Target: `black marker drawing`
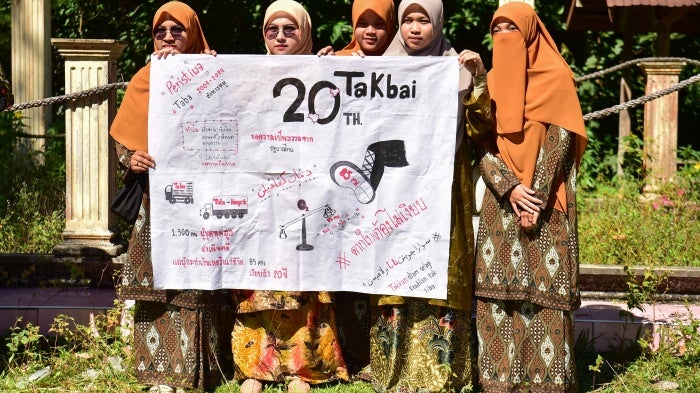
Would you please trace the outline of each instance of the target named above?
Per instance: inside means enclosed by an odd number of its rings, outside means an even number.
[[[301,251],[310,251],[314,249],[314,247],[306,242],[306,217],[310,216],[318,212],[323,211],[323,216],[326,218],[330,218],[335,214],[335,210],[332,209],[328,203],[320,207],[310,211],[307,206],[305,200],[301,199],[297,202],[297,206],[300,210],[308,212],[280,226],[280,232],[279,236],[282,240],[287,238],[286,229],[290,225],[300,221],[302,222],[301,239],[301,243],[296,246],[296,250]]]
[[[228,218],[234,218],[236,217],[241,218],[248,213],[248,204],[247,197],[238,195],[226,195],[213,197],[211,203],[206,203],[202,209],[200,209],[200,216],[206,219],[213,215],[220,219],[223,217]]]
[[[368,204],[375,198],[376,192],[384,172],[384,167],[401,167],[409,165],[406,159],[404,140],[387,140],[376,142],[369,145],[366,151],[362,168],[358,168],[354,163],[347,161],[340,161],[334,164],[330,169],[330,175],[333,181],[339,186],[349,188],[354,192],[355,196],[360,203]]]
[[[164,188],[165,198],[170,204],[179,203],[183,203],[188,204],[193,203],[193,181],[175,181],[168,185]]]

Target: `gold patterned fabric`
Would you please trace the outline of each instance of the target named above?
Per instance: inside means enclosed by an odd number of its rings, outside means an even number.
[[[255,296],[243,300],[240,305],[245,305],[245,311],[239,308],[231,338],[232,349],[235,367],[235,378],[239,380],[251,378],[263,381],[281,382],[290,377],[298,377],[309,383],[314,384],[338,380],[348,381],[347,370],[338,339],[334,311],[331,304],[321,301],[316,292],[303,292],[283,299],[279,297],[261,295],[271,295],[285,293],[269,291],[255,291]],[[276,304],[287,308],[271,308],[271,299]],[[258,310],[253,312],[251,307]]]
[[[371,329],[370,339],[372,384],[376,392],[454,392],[469,391],[472,379],[472,371],[470,347],[470,313],[450,308],[431,305],[420,299],[407,299],[404,304],[396,306],[382,306],[377,308],[376,322]]]
[[[315,292],[285,291],[259,290],[232,290],[231,295],[238,306],[237,313],[239,314],[250,313],[267,310],[294,310],[299,309],[308,303],[313,301],[317,301],[323,303],[330,303],[334,300],[328,291]]]
[[[137,368],[136,372],[139,382],[146,384],[158,384],[189,388],[214,388],[221,380],[222,372],[226,373],[227,369],[219,370],[219,365],[225,367],[232,364],[228,339],[219,340],[227,337],[232,328],[232,312],[231,301],[227,291],[173,290],[156,290],[153,286],[153,269],[151,258],[150,201],[147,191],[143,197],[139,214],[132,230],[126,259],[119,273],[119,297],[123,300],[135,300],[134,358]],[[120,164],[127,169],[132,152],[116,141],[116,149]]]
[[[484,78],[474,78],[475,85],[469,87],[469,91],[461,92],[460,112],[457,135],[457,149],[455,154],[451,202],[450,247],[448,265],[447,299],[425,299],[396,296],[372,296],[373,314],[373,325],[370,331],[370,362],[373,386],[379,392],[457,391],[470,386],[472,373],[469,337],[474,285],[473,275],[474,263],[474,240],[472,222],[472,215],[474,211],[474,194],[471,161],[472,141],[479,140],[493,128],[493,121],[489,97]],[[377,310],[383,310],[379,316],[374,315]],[[465,130],[468,138],[463,138]]]
[[[529,231],[522,229],[507,197],[509,191],[520,182],[497,155],[485,152],[480,161],[480,168],[487,187],[483,203],[477,239],[476,267],[477,327],[479,346],[478,360],[480,383],[485,393],[518,392],[576,392],[572,312],[581,304],[578,283],[578,243],[576,219],[576,185],[575,140],[567,130],[551,124],[547,129],[544,142],[539,152],[532,187],[537,197],[548,202],[542,212],[536,228]],[[567,212],[562,212],[554,207],[556,189],[552,186],[563,182],[566,190]]]

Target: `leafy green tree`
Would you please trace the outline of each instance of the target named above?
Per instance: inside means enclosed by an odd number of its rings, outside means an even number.
[[[146,63],[153,47],[150,31],[153,14],[165,0],[120,0],[109,2],[94,0],[52,0],[52,37],[119,39],[127,45],[119,61],[119,80],[128,81],[138,69]],[[562,53],[578,77],[610,67],[633,58],[654,56],[655,33],[636,35],[629,47],[624,48],[622,35],[614,32],[571,32],[566,30],[565,17],[570,1],[536,1],[538,14],[560,46]],[[198,12],[210,46],[222,54],[265,53],[261,32],[264,9],[273,1],[231,0],[189,0],[188,4]],[[480,53],[488,68],[491,62],[490,57],[491,41],[488,28],[493,12],[498,6],[498,0],[444,0],[445,19],[444,32],[457,50],[470,49]],[[311,15],[313,25],[314,51],[329,44],[338,50],[351,40],[351,0],[301,0]],[[585,163],[596,163],[583,169],[593,171],[588,183],[593,184],[598,175],[608,178],[614,174],[605,164],[605,156],[616,150],[617,140],[617,116],[587,122],[591,144]],[[619,81],[622,73],[615,73],[579,84],[579,93],[584,114],[619,104]],[[692,145],[697,149],[700,144],[700,135],[688,131],[700,121],[700,90],[696,85],[679,92],[679,146]],[[672,34],[671,56],[695,58],[700,51],[700,41],[692,35]],[[633,67],[625,72],[635,97],[643,95],[646,78],[638,67]],[[59,94],[63,89],[63,60],[54,53],[54,93]],[[0,27],[9,32],[11,0],[0,0]],[[9,73],[9,35],[0,35],[0,60]],[[639,137],[642,132],[642,106],[632,110],[633,132]],[[687,66],[680,79],[697,74],[699,66]],[[55,122],[63,122],[58,105]]]

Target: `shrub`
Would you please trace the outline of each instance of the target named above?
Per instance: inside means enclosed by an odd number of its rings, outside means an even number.
[[[65,185],[65,149],[63,139],[51,139],[47,140],[45,153],[30,152],[19,143],[24,127],[20,113],[1,112],[0,117],[0,152],[3,158],[0,162],[0,235],[0,252],[11,253],[42,253],[51,252],[52,248],[61,242],[61,232],[64,227]],[[57,130],[49,130],[48,134],[55,134]]]
[[[685,266],[700,267],[700,152],[687,148],[680,149],[678,155],[681,165],[674,182],[663,185],[655,195],[644,195],[641,191],[644,185],[639,173],[641,148],[639,141],[634,140],[632,147],[628,152],[629,158],[636,165],[629,165],[624,175],[605,182],[596,182],[593,187],[582,189],[579,195],[579,219],[580,257],[581,263],[596,264],[659,266]]]

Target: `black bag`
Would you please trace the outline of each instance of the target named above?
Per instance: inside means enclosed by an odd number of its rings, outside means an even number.
[[[110,210],[130,223],[134,223],[137,217],[142,202],[143,194],[147,184],[147,173],[139,174],[134,174],[130,171],[124,179],[124,187],[118,190],[110,204]]]

